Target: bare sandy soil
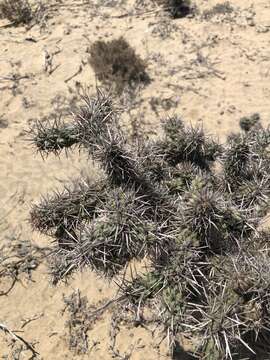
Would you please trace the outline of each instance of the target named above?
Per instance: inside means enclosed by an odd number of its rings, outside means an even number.
[[[123,35],[147,63],[152,82],[138,93],[132,104],[128,101],[123,109],[123,118],[131,130],[158,132],[161,118],[177,113],[192,124],[201,123],[208,132],[216,135],[222,142],[229,133],[237,130],[240,117],[256,112],[260,113],[263,123],[268,126],[270,118],[270,0],[236,0],[232,2],[234,12],[203,19],[202,12],[213,7],[219,1],[209,0],[197,0],[196,4],[199,12],[196,16],[172,21],[157,7],[152,7],[145,1],[73,0],[46,0],[45,16],[32,28],[8,26],[8,21],[0,19],[0,191],[1,213],[0,217],[1,245],[11,244],[20,238],[45,247],[50,240],[32,232],[28,219],[30,206],[44,194],[56,188],[61,188],[66,180],[79,176],[81,169],[87,168],[89,172],[95,172],[83,154],[73,154],[67,158],[63,155],[57,158],[51,156],[44,161],[26,140],[24,133],[33,119],[42,118],[61,111],[65,114],[69,103],[77,99],[77,90],[82,86],[88,86],[90,92],[95,93],[96,78],[88,62],[90,44],[98,39],[111,39]],[[131,360],[147,360],[168,359],[166,339],[158,347],[161,337],[159,329],[153,333],[142,327],[123,326],[116,338],[115,348],[119,350],[118,356],[109,351],[111,314],[107,311],[88,333],[89,351],[86,355],[77,355],[69,349],[68,341],[67,312],[61,313],[64,308],[63,295],[68,296],[76,289],[80,289],[82,296],[87,296],[90,304],[102,304],[114,297],[117,289],[116,285],[98,278],[88,270],[76,274],[67,285],[61,284],[56,287],[50,285],[45,261],[32,274],[31,281],[27,275],[22,275],[7,296],[0,296],[0,321],[21,336],[34,345],[41,359],[128,359],[124,356],[132,350]],[[0,332],[0,359],[29,359],[32,353],[9,341],[10,336]],[[5,291],[11,284],[10,279],[0,276],[0,292]],[[46,54],[52,62],[46,70]],[[184,353],[176,358],[186,359]]]

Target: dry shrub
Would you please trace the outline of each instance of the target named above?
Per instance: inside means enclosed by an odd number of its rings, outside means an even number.
[[[33,18],[33,10],[28,0],[3,0],[0,4],[0,16],[4,18],[6,18],[10,21],[15,25],[23,24],[27,24],[30,23]]]
[[[257,125],[259,125],[260,120],[260,116],[258,113],[254,113],[249,116],[242,117],[240,120],[239,124],[242,130],[246,131],[247,132],[251,130],[251,129]]]
[[[225,2],[217,4],[210,9],[204,11],[203,13],[203,17],[208,20],[218,15],[222,15],[231,14],[234,12],[234,8],[233,7],[229,1],[225,1]]]
[[[104,85],[109,86],[114,85],[116,92],[120,94],[124,89],[127,86],[134,88],[140,84],[147,84],[150,80],[150,79],[146,71],[146,62],[137,55],[134,50],[124,38],[122,37],[107,42],[99,40],[93,43],[90,50],[91,57],[90,58],[90,63],[94,70],[97,77]]]
[[[65,308],[64,308],[63,312],[68,312],[69,317],[66,323],[69,332],[68,336],[68,340],[69,348],[77,354],[82,354],[87,353],[88,349],[88,337],[87,332],[91,329],[98,317],[98,315],[91,315],[94,309],[94,308],[89,305],[87,297],[85,296],[82,297],[79,290],[74,292],[68,297],[64,297]]]
[[[165,10],[169,12],[172,17],[174,19],[186,17],[188,15],[192,13],[193,9],[190,0],[156,0],[155,2],[159,5],[161,5]]]
[[[30,243],[30,241],[26,241],[19,239],[15,238],[11,238],[6,244],[0,247],[0,284],[4,279],[8,279],[9,284],[6,289],[0,288],[0,296],[8,295],[12,290],[16,284],[16,283],[20,281],[22,277],[26,276],[31,282],[32,278],[32,274],[38,267],[42,262],[46,256],[48,252],[48,248],[41,248]]]

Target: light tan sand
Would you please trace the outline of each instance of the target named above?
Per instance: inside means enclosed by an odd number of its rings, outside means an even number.
[[[64,154],[59,159],[52,156],[44,161],[34,151],[23,135],[31,119],[49,115],[56,111],[56,98],[69,101],[75,94],[76,83],[89,86],[91,93],[95,91],[95,76],[87,62],[89,45],[97,39],[110,39],[123,35],[143,58],[147,59],[152,82],[139,96],[139,108],[123,115],[124,120],[139,118],[140,131],[143,127],[158,133],[160,118],[176,113],[180,114],[188,123],[202,122],[207,131],[219,137],[222,142],[227,134],[238,129],[239,117],[255,112],[260,112],[264,124],[269,124],[270,116],[270,7],[269,0],[236,0],[231,3],[240,10],[238,15],[230,19],[219,17],[206,22],[197,17],[172,21],[176,27],[168,38],[162,39],[157,33],[168,29],[168,24],[173,25],[161,13],[150,12],[134,16],[134,1],[128,0],[125,5],[102,6],[110,1],[96,1],[99,6],[95,8],[92,1],[72,0],[44,1],[48,8],[49,18],[40,31],[40,25],[27,30],[23,27],[0,27],[0,117],[7,120],[9,126],[0,129],[0,197],[1,211],[0,220],[1,240],[2,244],[15,233],[38,244],[46,245],[50,240],[33,233],[28,222],[30,203],[38,200],[40,196],[56,187],[60,188],[67,179],[79,176],[81,168],[86,166],[86,156],[74,154],[67,159]],[[75,356],[68,348],[66,335],[68,331],[65,324],[68,315],[60,313],[64,307],[63,294],[68,295],[75,289],[80,288],[82,295],[87,295],[89,302],[95,304],[112,298],[116,291],[116,286],[99,279],[88,270],[75,275],[67,286],[62,284],[55,288],[49,285],[46,266],[42,264],[33,275],[33,283],[25,280],[17,284],[7,297],[0,297],[0,322],[15,330],[20,330],[22,320],[43,313],[40,319],[30,322],[21,335],[33,344],[44,360],[65,359],[113,359],[108,350],[109,337],[110,313],[106,313],[89,334],[90,347],[96,340],[100,343],[86,356]],[[149,360],[166,359],[166,340],[162,343],[160,352],[156,346],[161,336],[152,336],[150,332],[141,327],[133,328],[123,328],[117,338],[117,346],[122,354],[133,346],[132,360]],[[153,112],[149,103],[152,98],[168,99],[177,106],[167,111],[157,106],[158,116]],[[13,359],[4,334],[0,332],[0,359]],[[45,50],[50,54],[54,54],[52,64],[53,71],[50,75],[44,71]],[[210,8],[218,2],[211,0],[198,0],[196,4],[200,10]],[[17,83],[9,79],[13,74],[23,77]],[[22,352],[20,359],[28,359],[31,352]],[[64,82],[79,70],[81,65],[82,72],[69,81]],[[8,285],[0,279],[0,289]],[[0,20],[0,26],[6,25],[8,21]],[[120,18],[116,16],[130,13],[130,15]]]

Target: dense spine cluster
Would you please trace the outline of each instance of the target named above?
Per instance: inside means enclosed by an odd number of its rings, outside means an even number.
[[[268,233],[258,230],[259,223],[268,210],[269,194],[269,157],[270,131],[262,127],[257,116],[242,119],[240,123],[243,132],[229,136],[227,143],[221,146],[199,127],[186,127],[179,117],[170,118],[163,124],[164,134],[162,138],[140,144],[129,143],[118,123],[118,117],[110,98],[98,91],[97,98],[83,97],[83,106],[73,111],[73,121],[69,123],[58,121],[48,124],[37,123],[32,131],[32,141],[40,152],[45,155],[52,153],[57,155],[64,149],[71,149],[77,146],[88,153],[100,166],[103,171],[103,179],[95,182],[79,179],[61,192],[46,197],[31,209],[31,218],[34,228],[55,238],[51,260],[52,272],[55,283],[78,268],[89,266],[95,271],[110,277],[119,274],[132,259],[148,258],[150,263],[148,271],[143,275],[138,275],[130,281],[121,281],[121,290],[129,302],[138,307],[155,302],[159,311],[157,317],[170,334],[172,347],[176,334],[182,333],[189,337],[200,339],[193,354],[199,358],[226,359],[235,355],[252,357],[270,329],[270,291]]]

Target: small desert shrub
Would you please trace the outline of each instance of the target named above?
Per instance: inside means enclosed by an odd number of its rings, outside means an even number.
[[[184,17],[192,13],[193,9],[190,0],[157,0],[156,3],[162,6],[165,10],[165,11],[169,12],[171,16],[175,19]]]
[[[84,97],[82,106],[73,111],[73,120],[66,124],[59,122],[46,123],[43,127],[38,122],[31,131],[32,141],[42,154],[58,154],[64,149],[77,147],[89,154],[102,170],[102,180],[91,183],[80,180],[74,181],[74,185],[44,199],[32,208],[31,219],[34,228],[55,238],[50,259],[51,271],[55,283],[65,278],[77,269],[87,266],[110,279],[121,274],[131,260],[148,257],[149,266],[145,273],[134,277],[128,281],[123,277],[119,283],[123,299],[140,314],[140,307],[150,305],[150,309],[157,309],[154,318],[157,323],[162,324],[169,337],[172,349],[179,333],[199,339],[199,344],[193,351],[198,358],[229,359],[245,350],[249,359],[259,346],[265,345],[270,332],[269,271],[270,264],[269,231],[259,231],[258,226],[269,209],[270,167],[269,147],[270,143],[270,131],[262,127],[257,116],[249,120],[241,120],[242,132],[228,136],[227,142],[222,146],[200,128],[189,127],[177,116],[168,119],[163,125],[164,135],[155,141],[143,140],[131,143],[119,125],[119,119],[110,98],[99,91],[96,98]],[[86,316],[86,323],[82,322],[82,329],[88,329],[88,321]],[[76,317],[71,327],[77,328]],[[84,313],[85,304],[81,301]]]
[[[98,318],[98,315],[92,316],[91,313],[95,309],[89,305],[88,300],[86,296],[82,296],[79,290],[74,292],[68,297],[64,297],[65,309],[62,311],[68,314],[68,319],[66,323],[68,330],[68,343],[70,350],[74,351],[75,354],[84,354],[88,352],[88,337],[87,333],[93,326],[95,322]]]
[[[259,123],[260,119],[260,115],[257,113],[255,113],[248,117],[244,117],[240,119],[240,125],[241,129],[247,132],[250,130]]]
[[[146,62],[137,55],[134,50],[124,38],[121,37],[107,42],[101,41],[97,41],[92,44],[90,51],[90,63],[93,68],[98,79],[104,84],[108,86],[113,85],[117,93],[121,93],[126,86],[134,87],[140,84],[147,84],[150,80],[146,70]]]
[[[23,24],[28,24],[33,18],[33,10],[28,0],[2,0],[0,3],[0,15],[4,18],[6,18],[14,24],[16,25]]]
[[[212,18],[217,15],[223,15],[230,14],[234,12],[234,8],[233,7],[229,1],[228,1],[221,3],[217,4],[211,9],[204,11],[203,16],[204,18],[208,20]]]

